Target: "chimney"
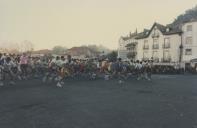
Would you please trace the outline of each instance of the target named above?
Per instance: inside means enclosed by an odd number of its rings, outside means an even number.
[[[132,33],[130,32],[129,36],[132,37]]]
[[[138,32],[136,27],[136,33],[135,31],[136,35]]]

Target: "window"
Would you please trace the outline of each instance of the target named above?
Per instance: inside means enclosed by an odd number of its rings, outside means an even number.
[[[192,37],[186,37],[186,44],[192,44]]]
[[[148,59],[148,52],[145,51],[143,54],[143,58],[146,59]]]
[[[170,53],[169,51],[164,51],[163,55],[164,59],[163,57],[164,61],[170,60],[169,59],[171,58]]]
[[[185,51],[185,55],[192,55],[192,49],[186,49]]]
[[[149,49],[148,40],[144,40],[144,45],[143,49]]]
[[[158,39],[154,39],[153,42],[153,44],[158,44]]]
[[[148,33],[150,32],[146,32],[146,35],[150,34]]]
[[[169,38],[165,38],[164,41],[164,43],[169,43],[170,41],[170,39]]]
[[[158,39],[153,39],[153,49],[159,49],[159,46]]]
[[[153,51],[153,58],[158,58],[158,52],[157,51]]]
[[[169,56],[169,51],[164,51],[164,58],[168,58]]]
[[[192,31],[192,25],[188,25],[187,27],[187,31]]]
[[[155,62],[159,62],[159,56],[158,58],[159,54],[158,56],[158,51],[153,51],[153,55],[152,55],[154,63]]]
[[[164,41],[164,48],[170,48],[170,38],[165,38]]]
[[[166,32],[169,32],[170,30],[170,28],[166,28]]]
[[[148,44],[148,40],[144,40],[144,44],[148,45],[146,44]]]

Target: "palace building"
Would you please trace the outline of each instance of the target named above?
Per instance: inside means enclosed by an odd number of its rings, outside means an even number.
[[[121,37],[119,40],[118,53],[118,57],[124,59],[122,60],[130,59],[143,61],[141,60],[152,60],[156,63],[189,63],[193,61],[197,60],[197,20],[193,21],[186,22],[178,26],[168,25],[165,26],[158,23],[154,23],[152,27],[148,30],[144,28],[144,31],[140,33],[134,32],[136,33],[131,33],[127,36],[125,37]]]

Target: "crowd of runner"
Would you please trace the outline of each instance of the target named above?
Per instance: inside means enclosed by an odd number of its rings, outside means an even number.
[[[152,61],[134,61],[136,62],[130,61],[122,61],[120,58],[115,61],[111,61],[107,59],[90,59],[88,60],[72,59],[65,56],[58,56],[54,57],[50,56],[38,57],[31,57],[24,53],[22,55],[8,54],[0,54],[0,86],[4,86],[5,84],[9,84],[14,85],[16,81],[23,80],[28,80],[34,78],[40,78],[43,83],[52,82],[56,82],[56,86],[63,87],[65,79],[75,79],[73,80],[84,79],[93,80],[99,78],[106,80],[117,79],[119,83],[121,83],[131,77],[135,77],[138,80],[144,79],[150,82],[152,73],[167,73],[165,72],[179,73],[183,71],[178,68],[174,68],[166,66],[167,67],[162,68],[158,66],[153,66]]]

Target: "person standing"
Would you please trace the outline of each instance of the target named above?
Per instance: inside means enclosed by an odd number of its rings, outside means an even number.
[[[0,86],[4,86],[3,80],[4,72],[3,74],[4,65],[4,61],[3,54],[0,53]]]

